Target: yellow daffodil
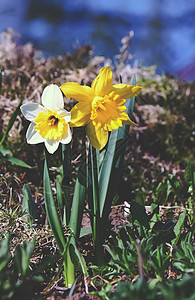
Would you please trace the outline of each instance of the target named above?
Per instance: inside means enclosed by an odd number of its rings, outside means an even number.
[[[124,84],[119,84],[113,85],[113,80],[112,71],[108,65],[100,70],[99,74],[92,83],[91,87],[87,86],[82,86],[74,82],[64,83],[61,88],[66,97],[76,99],[79,103],[76,104],[71,111],[71,119],[70,126],[77,127],[86,125],[86,132],[93,147],[100,150],[105,146],[108,140],[108,132],[118,128],[124,124],[136,124],[131,121],[126,112],[125,99],[138,95],[141,91],[141,87]]]
[[[64,105],[63,96],[60,88],[56,85],[51,84],[44,89],[42,96],[42,102],[43,106],[37,103],[30,102],[22,105],[21,110],[25,118],[31,122],[28,128],[26,133],[27,143],[32,144],[36,144],[44,142],[47,149],[49,153],[53,154],[57,149],[60,142],[64,144],[68,144],[71,140],[71,132],[69,127],[69,123],[71,119],[71,114],[64,109]]]

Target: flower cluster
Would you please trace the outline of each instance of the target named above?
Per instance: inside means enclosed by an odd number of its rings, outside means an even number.
[[[85,126],[87,135],[93,147],[100,150],[105,146],[108,140],[108,132],[118,128],[124,124],[135,125],[130,119],[126,112],[125,99],[138,95],[141,91],[141,87],[124,84],[119,84],[113,85],[113,77],[110,67],[106,66],[100,70],[99,74],[92,83],[91,87],[87,86],[83,86],[73,82],[64,83],[59,89],[57,85],[51,84],[44,89],[42,96],[42,102],[43,106],[36,103],[27,103],[21,106],[21,110],[26,119],[31,121],[26,134],[28,144],[35,144],[44,142],[49,153],[53,153],[57,150],[59,143],[68,144],[71,140],[71,134],[70,127],[76,127]],[[62,91],[67,98],[73,98],[79,102],[72,108],[71,112],[65,111],[64,106]]]

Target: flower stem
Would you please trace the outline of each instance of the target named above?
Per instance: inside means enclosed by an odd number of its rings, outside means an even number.
[[[65,256],[64,263],[64,271],[63,271],[65,283],[66,287],[71,288],[71,287],[73,284],[75,280],[75,268],[73,263],[72,262],[70,255],[69,249],[67,249],[66,258]]]
[[[98,177],[99,165],[98,167],[97,153],[95,148],[91,147],[91,157],[92,175],[92,179],[93,199],[93,219],[92,224],[93,236],[95,259],[97,265],[103,265],[104,259],[104,253],[103,249],[104,235],[103,233],[104,229],[102,225],[103,224],[103,220],[100,216],[99,196]]]

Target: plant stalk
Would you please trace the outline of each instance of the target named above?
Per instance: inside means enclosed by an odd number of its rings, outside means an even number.
[[[63,273],[65,281],[65,283],[66,287],[71,288],[75,280],[75,270],[74,263],[73,265],[70,255],[69,247],[67,250],[67,251],[64,261],[63,265],[64,267]]]
[[[99,169],[96,153],[97,153],[95,148],[91,147],[91,152],[92,172],[92,179],[93,199],[93,214],[94,212],[93,219],[92,227],[93,233],[93,240],[94,244],[95,260],[96,264],[100,266],[103,265],[104,261],[104,250],[103,246],[104,238],[104,229],[102,226],[103,219],[101,218],[100,217],[99,193],[98,178],[98,167]]]

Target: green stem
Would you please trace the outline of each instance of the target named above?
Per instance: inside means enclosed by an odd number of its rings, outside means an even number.
[[[68,248],[64,261],[64,271],[63,271],[65,282],[66,287],[71,288],[71,287],[73,284],[75,280],[75,268],[73,263],[72,262],[70,255],[69,248]]]
[[[70,193],[70,189],[71,171],[71,154],[70,143],[68,144],[62,144],[62,155],[63,173],[62,187],[63,191],[65,200],[64,207],[64,214],[65,212],[64,219],[66,224],[69,224],[71,210]]]
[[[93,222],[92,226],[93,234],[94,249],[95,255],[95,260],[97,265],[103,265],[104,259],[104,251],[103,247],[104,235],[104,228],[102,228],[102,223],[103,219],[100,216],[99,194],[98,177],[98,171],[99,165],[98,167],[97,153],[95,148],[91,147],[91,156],[92,174],[92,178],[93,198]]]
[[[104,250],[103,246],[104,240],[104,232],[105,228],[103,228],[102,223],[102,218],[101,218],[98,216],[97,216],[95,221],[96,223],[96,228],[95,226],[96,233],[95,231],[94,247],[95,257],[95,261],[98,266],[102,266],[104,263]]]
[[[64,281],[65,285],[69,288],[71,287],[75,280],[75,271],[74,266],[71,260],[69,249],[70,247],[71,237],[69,236],[64,237],[64,233],[62,227],[61,221],[58,212],[56,208],[56,204],[54,199],[51,187],[51,181],[50,183],[49,173],[47,165],[47,158],[48,154],[46,151],[45,157],[44,178],[44,191],[45,201],[46,211],[50,227],[51,227],[52,231],[60,252],[63,260],[64,272],[63,270],[64,277]]]
[[[62,154],[63,174],[63,178],[62,185],[64,193],[64,196],[66,200],[66,203],[64,203],[64,223],[69,224],[71,213],[71,204],[69,200],[69,186],[71,178],[71,147],[70,143],[68,144],[62,144]],[[64,276],[66,285],[69,289],[72,286],[75,280],[75,268],[73,263],[72,262],[70,255],[69,247],[68,247],[64,263]]]
[[[83,131],[81,158],[79,167],[78,172],[78,176],[76,180],[72,202],[70,217],[69,226],[73,231],[76,238],[79,238],[80,234],[82,219],[86,196],[87,175],[86,162],[86,157],[85,140],[85,136]]]

